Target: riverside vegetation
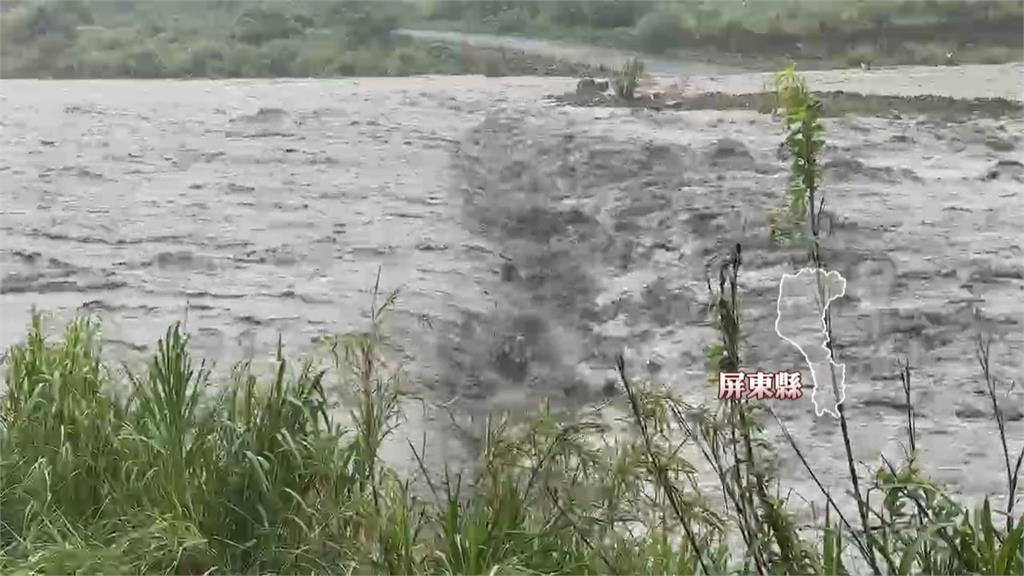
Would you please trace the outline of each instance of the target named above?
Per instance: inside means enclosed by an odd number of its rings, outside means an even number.
[[[1019,1],[849,0],[822,2],[803,0],[640,0],[562,0],[551,2],[532,0],[422,0],[423,18],[414,25],[453,30],[534,36],[561,40],[568,39],[653,53],[672,52],[681,49],[711,50],[711,60],[720,60],[723,54],[731,54],[749,62],[797,59],[825,67],[906,64],[942,65],[961,63],[996,63],[1020,60],[1022,45],[1020,27],[1024,6]]]
[[[372,76],[404,76],[420,74],[551,75],[573,76],[585,73],[588,67],[510,50],[487,49],[422,42],[391,34],[406,16],[408,5],[400,1],[276,2],[221,0],[201,3],[181,0],[109,1],[55,0],[5,0],[0,9],[0,75],[9,78],[232,78]]]
[[[496,417],[488,423],[475,468],[464,475],[431,473],[421,461],[419,474],[404,477],[381,460],[381,443],[401,425],[402,373],[387,363],[382,325],[397,296],[378,301],[376,289],[367,331],[325,338],[317,352],[295,363],[287,360],[279,343],[274,374],[264,379],[247,363],[238,364],[228,382],[214,384],[205,365],[192,359],[185,327],[174,324],[161,339],[145,374],[110,368],[102,361],[100,327],[87,317],[72,322],[58,341],[47,337],[38,316],[24,339],[4,356],[5,388],[0,411],[0,563],[5,573],[473,573],[727,573],[1024,574],[1024,517],[1013,508],[1024,451],[1008,444],[1001,407],[1002,386],[989,367],[989,342],[978,338],[979,377],[985,381],[1005,463],[1007,506],[999,511],[987,501],[973,510],[924,476],[917,455],[911,366],[898,364],[907,403],[907,453],[887,457],[869,474],[853,462],[845,412],[839,413],[857,516],[849,516],[821,482],[825,514],[814,529],[797,527],[790,502],[779,497],[773,468],[776,450],[795,450],[814,481],[817,474],[781,421],[789,446],[768,446],[762,428],[775,415],[769,405],[733,400],[710,406],[688,405],[674,392],[635,381],[622,358],[618,361],[620,396],[590,411],[564,418],[544,406],[530,418]],[[793,168],[782,206],[773,216],[773,238],[806,246],[810,265],[825,269],[828,257],[818,157],[824,144],[821,103],[791,69],[777,75],[776,94]],[[707,285],[720,340],[708,347],[709,378],[744,367],[738,281],[743,250],[737,245]],[[683,456],[685,450],[700,455],[717,479],[717,489],[700,489],[696,464]],[[418,459],[430,445],[428,440],[412,449]],[[333,419],[340,409],[347,411],[346,425]],[[616,425],[629,426],[628,434],[615,433]]]
[[[685,50],[705,51],[713,61],[737,58],[748,64],[795,60],[827,67],[893,64],[999,63],[1019,60],[1023,46],[1020,28],[1024,7],[1019,0],[848,0],[829,2],[802,0],[493,0],[354,0],[269,2],[258,0],[214,0],[200,3],[183,0],[4,0],[0,5],[0,74],[4,77],[55,78],[165,78],[402,76],[419,74],[580,75],[586,67],[509,51],[428,43],[393,34],[398,27],[446,29],[567,39],[657,53]]]

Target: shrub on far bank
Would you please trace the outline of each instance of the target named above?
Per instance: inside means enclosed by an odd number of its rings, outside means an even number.
[[[3,16],[2,37],[1,41],[6,45],[21,43],[48,36],[58,36],[72,41],[77,35],[78,26],[94,24],[94,20],[91,12],[83,2],[76,0],[64,0],[44,3],[30,4],[15,7]]]
[[[274,40],[294,37],[304,32],[303,24],[281,11],[261,8],[252,8],[243,12],[238,19],[232,37],[243,43],[258,45]]]
[[[636,27],[636,36],[639,47],[646,51],[654,53],[662,53],[674,48],[680,47],[684,42],[683,22],[680,16],[674,12],[667,10],[661,10],[643,15]]]
[[[620,98],[628,100],[634,99],[636,89],[639,85],[640,80],[643,76],[645,68],[644,61],[634,58],[629,60],[616,72],[613,83],[615,93]]]

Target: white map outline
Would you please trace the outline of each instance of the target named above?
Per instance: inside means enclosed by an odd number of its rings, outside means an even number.
[[[779,282],[779,295],[777,299],[775,329],[778,336],[796,348],[804,358],[814,386],[811,397],[814,405],[816,415],[820,417],[826,412],[835,418],[839,417],[838,407],[846,400],[845,387],[845,364],[836,364],[832,351],[829,347],[830,339],[825,321],[827,311],[832,302],[846,295],[847,280],[837,271],[830,271],[819,268],[803,268],[794,274],[783,273],[782,277]],[[823,339],[822,347],[827,353],[827,358],[833,383],[838,399],[832,409],[819,406],[816,396],[818,385],[812,362],[802,346],[782,335],[779,329],[779,323],[781,319],[781,305],[783,297],[783,287],[787,278],[795,279],[806,272],[815,275],[815,282],[818,288],[816,295],[821,306],[821,323]],[[821,305],[822,293],[821,276],[828,277],[835,274],[842,283],[842,290]],[[840,369],[840,382],[836,385],[836,368]]]

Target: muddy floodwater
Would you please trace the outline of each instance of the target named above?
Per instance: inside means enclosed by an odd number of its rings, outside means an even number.
[[[405,362],[412,390],[464,414],[532,409],[544,396],[567,408],[596,402],[615,389],[614,359],[623,349],[635,375],[669,384],[690,400],[708,400],[704,348],[716,339],[705,313],[707,264],[739,241],[744,249],[742,288],[747,366],[773,370],[806,369],[798,352],[774,333],[778,281],[801,267],[805,253],[769,243],[767,212],[781,202],[787,175],[778,119],[751,111],[656,111],[558,106],[544,96],[572,89],[575,79],[427,77],[401,79],[289,81],[4,81],[0,86],[2,204],[0,208],[0,346],[11,346],[25,333],[33,306],[62,320],[84,310],[101,317],[112,358],[139,358],[171,323],[186,317],[196,353],[222,366],[251,354],[265,359],[281,334],[289,351],[302,351],[323,334],[363,328],[378,267],[385,289],[401,288],[399,304],[387,327],[396,354]],[[874,466],[880,452],[898,456],[905,416],[894,360],[905,354],[913,367],[920,445],[927,468],[954,490],[973,498],[1005,492],[996,434],[973,353],[972,331],[981,328],[995,335],[993,370],[1008,383],[1024,370],[1024,238],[1024,166],[1020,165],[1024,121],[1020,117],[968,118],[953,122],[906,116],[828,118],[823,174],[831,222],[827,261],[847,280],[846,296],[833,304],[838,362],[846,364],[847,408],[858,457]],[[828,482],[842,488],[844,464],[836,420],[815,416],[808,396],[776,406]],[[1024,395],[1019,388],[1004,400],[1011,442],[1024,442]],[[452,434],[432,442],[433,459],[457,464],[466,440]],[[783,478],[808,496],[814,494],[791,451],[781,448]]]

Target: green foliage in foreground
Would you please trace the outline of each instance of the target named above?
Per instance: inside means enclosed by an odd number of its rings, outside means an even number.
[[[147,373],[121,381],[101,361],[97,326],[84,318],[69,325],[60,341],[43,338],[38,317],[24,342],[8,351],[0,433],[0,510],[0,565],[4,572],[91,573],[495,573],[842,573],[864,535],[844,520],[827,519],[821,532],[798,531],[784,501],[774,494],[772,450],[762,440],[756,407],[736,401],[712,409],[688,406],[665,391],[632,384],[621,365],[625,396],[572,422],[561,421],[544,409],[532,420],[491,422],[475,472],[469,477],[402,478],[380,461],[380,444],[399,422],[397,381],[378,355],[376,331],[329,340],[326,363],[309,360],[293,366],[279,352],[274,376],[263,380],[242,364],[226,386],[212,387],[208,372],[190,356],[187,337],[174,325],[160,341]],[[1023,519],[1002,527],[987,504],[971,513],[922,476],[912,455],[903,466],[882,468],[872,482],[879,503],[872,542],[898,573],[1024,574]],[[702,453],[719,479],[721,494],[708,494],[697,488],[695,465],[681,455],[685,445]],[[333,423],[325,389],[329,382],[344,386],[352,425],[345,429]],[[733,369],[736,341],[726,338],[718,348],[719,367]],[[723,283],[720,318],[731,317],[734,285]],[[617,413],[634,431],[618,438],[610,432]]]
[[[808,89],[803,79],[796,74],[795,67],[792,66],[774,76],[778,108],[782,110],[785,117],[786,134],[784,144],[791,158],[790,178],[787,189],[785,206],[772,212],[771,218],[771,236],[774,241],[781,241],[810,236],[816,241],[820,233],[820,223],[823,201],[819,196],[818,183],[820,171],[818,166],[819,154],[824,145],[823,130],[820,120],[822,105],[817,96]],[[817,257],[812,255],[816,265],[820,265]]]

